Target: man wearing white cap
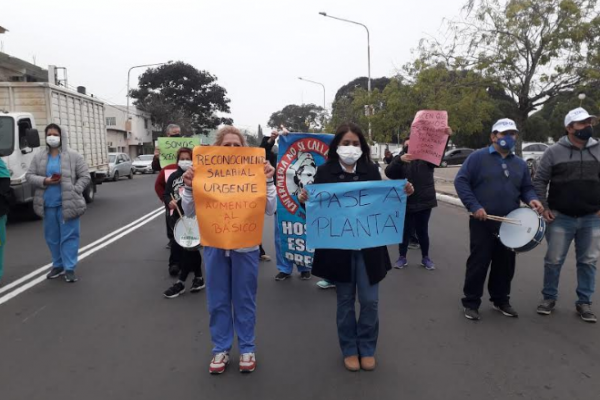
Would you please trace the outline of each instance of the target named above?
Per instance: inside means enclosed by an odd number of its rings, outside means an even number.
[[[493,125],[491,137],[492,145],[472,153],[462,166],[455,179],[455,188],[463,204],[474,217],[469,220],[471,254],[468,259],[464,287],[464,297],[462,301],[465,317],[471,320],[480,320],[479,309],[486,279],[491,264],[488,289],[494,309],[509,317],[517,317],[518,313],[514,310],[509,301],[511,285],[515,270],[515,253],[503,245],[498,238],[500,222],[488,220],[487,215],[505,216],[520,206],[521,200],[540,213],[544,210],[538,199],[533,186],[526,162],[515,155],[513,150],[518,132],[515,122],[509,119],[501,119]]]
[[[594,125],[598,120],[596,116],[590,115],[584,108],[576,108],[568,113],[564,121],[567,134],[545,152],[539,163],[534,182],[536,192],[546,208],[544,216],[548,224],[546,235],[548,246],[544,267],[543,300],[537,308],[538,314],[549,315],[555,307],[558,296],[558,288],[561,269],[567,255],[571,242],[575,241],[577,268],[577,294],[576,311],[585,322],[594,322],[598,321],[591,309],[591,298],[594,292],[597,260],[600,254],[600,143],[592,138]]]

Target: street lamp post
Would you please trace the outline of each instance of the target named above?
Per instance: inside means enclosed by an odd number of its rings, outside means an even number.
[[[368,89],[369,99],[370,101],[371,89],[371,76],[370,53],[370,34],[369,30],[366,25],[358,22],[337,17],[331,16],[324,12],[319,12],[320,15],[345,22],[351,23],[357,25],[364,27],[367,33],[367,45],[368,67]],[[368,128],[369,141],[372,142],[371,122],[369,117]],[[369,115],[370,117],[371,109],[369,104]]]
[[[157,66],[167,64],[172,62],[173,61],[169,61],[167,62],[159,63],[143,65],[134,66],[130,68],[128,72],[127,85],[127,100],[126,121],[126,130],[129,134],[130,127],[129,120],[130,116],[129,118],[130,92],[130,74],[133,69],[144,67]]]
[[[297,79],[308,82],[322,86],[323,90],[323,106],[324,110],[327,110],[326,103],[326,90],[324,84],[314,81],[300,77]]]

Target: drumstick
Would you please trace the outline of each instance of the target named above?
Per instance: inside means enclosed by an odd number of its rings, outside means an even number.
[[[520,226],[521,224],[522,223],[518,220],[511,219],[503,217],[491,215],[489,215],[488,214],[487,219],[494,221],[500,222],[504,222],[509,224],[518,225]],[[473,213],[470,213],[471,216],[473,216]]]
[[[177,201],[174,197],[172,193],[171,196],[172,200],[176,202],[176,207],[177,211],[180,216],[180,217],[183,222],[185,228],[188,233],[190,230],[185,220],[181,211],[178,206]]]

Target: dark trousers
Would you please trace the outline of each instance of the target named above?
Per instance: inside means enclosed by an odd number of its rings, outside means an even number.
[[[190,273],[194,273],[194,278],[198,278],[202,277],[202,268],[201,270],[202,259],[201,254],[199,249],[193,250],[189,250],[181,248],[177,243],[173,244],[181,249],[181,253],[180,270],[179,279],[182,283],[186,281]]]
[[[488,221],[479,221],[471,218],[469,223],[470,233],[470,255],[467,261],[467,265],[464,288],[464,297],[462,301],[464,308],[478,309],[481,304],[481,299],[488,271],[491,263],[491,270],[488,282],[488,289],[490,296],[490,301],[497,305],[508,304],[512,281],[515,270],[515,262],[516,256],[514,252],[503,245],[497,236],[500,226],[500,222]]]
[[[175,215],[170,215],[170,211],[167,207],[166,213],[167,217],[167,230],[170,234],[170,238],[171,246],[168,266],[176,265],[180,266],[181,262],[182,252],[185,250],[179,246],[174,239],[174,228],[176,223],[178,219]]]
[[[429,209],[411,213],[406,213],[404,226],[403,241],[399,246],[400,255],[406,257],[408,251],[408,247],[411,239],[416,233],[421,250],[422,256],[424,257],[428,256],[430,243],[429,239],[428,226],[432,210],[433,209]]]
[[[202,258],[199,249],[193,250],[184,249],[174,240],[171,247],[171,258],[177,259],[178,261],[177,265],[180,267],[179,280],[183,282],[187,280],[189,274],[193,273],[195,277],[202,277],[202,269],[201,271]]]
[[[172,228],[171,223],[170,209],[167,207],[165,207],[165,220],[166,224],[167,236],[170,242],[173,242],[174,237]]]

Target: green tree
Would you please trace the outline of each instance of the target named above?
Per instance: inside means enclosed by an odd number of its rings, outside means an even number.
[[[245,136],[248,146],[253,147],[259,147],[261,142],[258,138],[258,137],[251,134],[244,130],[243,133],[244,137]]]
[[[139,88],[130,92],[131,97],[137,100],[133,103],[153,115],[153,122],[163,129],[168,123],[178,122],[176,117],[188,120],[189,134],[207,134],[211,129],[215,129],[221,124],[231,124],[233,119],[218,116],[218,113],[230,113],[229,100],[226,96],[226,90],[216,83],[217,78],[208,72],[199,70],[189,64],[182,62],[177,62],[149,69],[139,77]]]
[[[366,92],[368,87],[368,77],[358,77],[338,89],[332,105],[332,111],[331,118],[328,124],[328,130],[333,131],[341,124],[347,122],[359,123],[365,113],[364,106],[370,104],[368,99],[361,94],[361,98],[364,103],[359,105],[354,102],[355,98],[355,92],[360,92],[362,90]],[[391,79],[386,77],[371,79],[372,90],[380,92],[390,83]]]
[[[282,125],[286,127],[289,131],[298,132],[321,131],[325,126],[327,117],[327,113],[322,107],[312,104],[296,105],[292,104],[286,106],[281,110],[273,113],[270,118],[268,124],[269,127],[277,129]]]
[[[258,126],[257,135],[259,143],[261,143],[264,136],[263,133],[261,125],[259,124]]]
[[[600,16],[594,0],[469,0],[464,9],[464,18],[449,23],[450,38],[437,41],[426,40],[421,42],[419,62],[427,64],[441,62],[451,69],[476,71],[495,85],[504,89],[513,101],[517,125],[523,127],[530,114],[563,92],[600,79],[600,47],[596,44],[600,33]]]
[[[413,65],[408,78],[399,77],[393,78],[383,91],[374,90],[371,96],[371,100],[374,107],[374,115],[370,117],[361,116],[358,121],[362,126],[366,126],[367,118],[371,118],[374,139],[379,142],[398,142],[398,135],[403,139],[408,136],[412,122],[417,111],[427,109],[448,111],[450,125],[458,136],[469,136],[487,130],[486,124],[495,108],[495,104],[486,87],[481,82],[482,78],[472,71],[453,71],[446,68],[442,65],[431,67],[423,65]],[[354,108],[361,107],[368,99],[368,94],[365,90],[359,89],[354,94]]]
[[[567,113],[573,109],[582,106],[591,114],[600,115],[600,85],[593,86],[581,87],[573,91],[564,91],[543,106],[543,110],[533,115],[538,115],[548,122],[548,135],[557,140],[565,134],[564,119]],[[600,137],[600,124],[594,127],[594,137]],[[583,101],[578,98],[579,93],[585,93],[586,97]]]

